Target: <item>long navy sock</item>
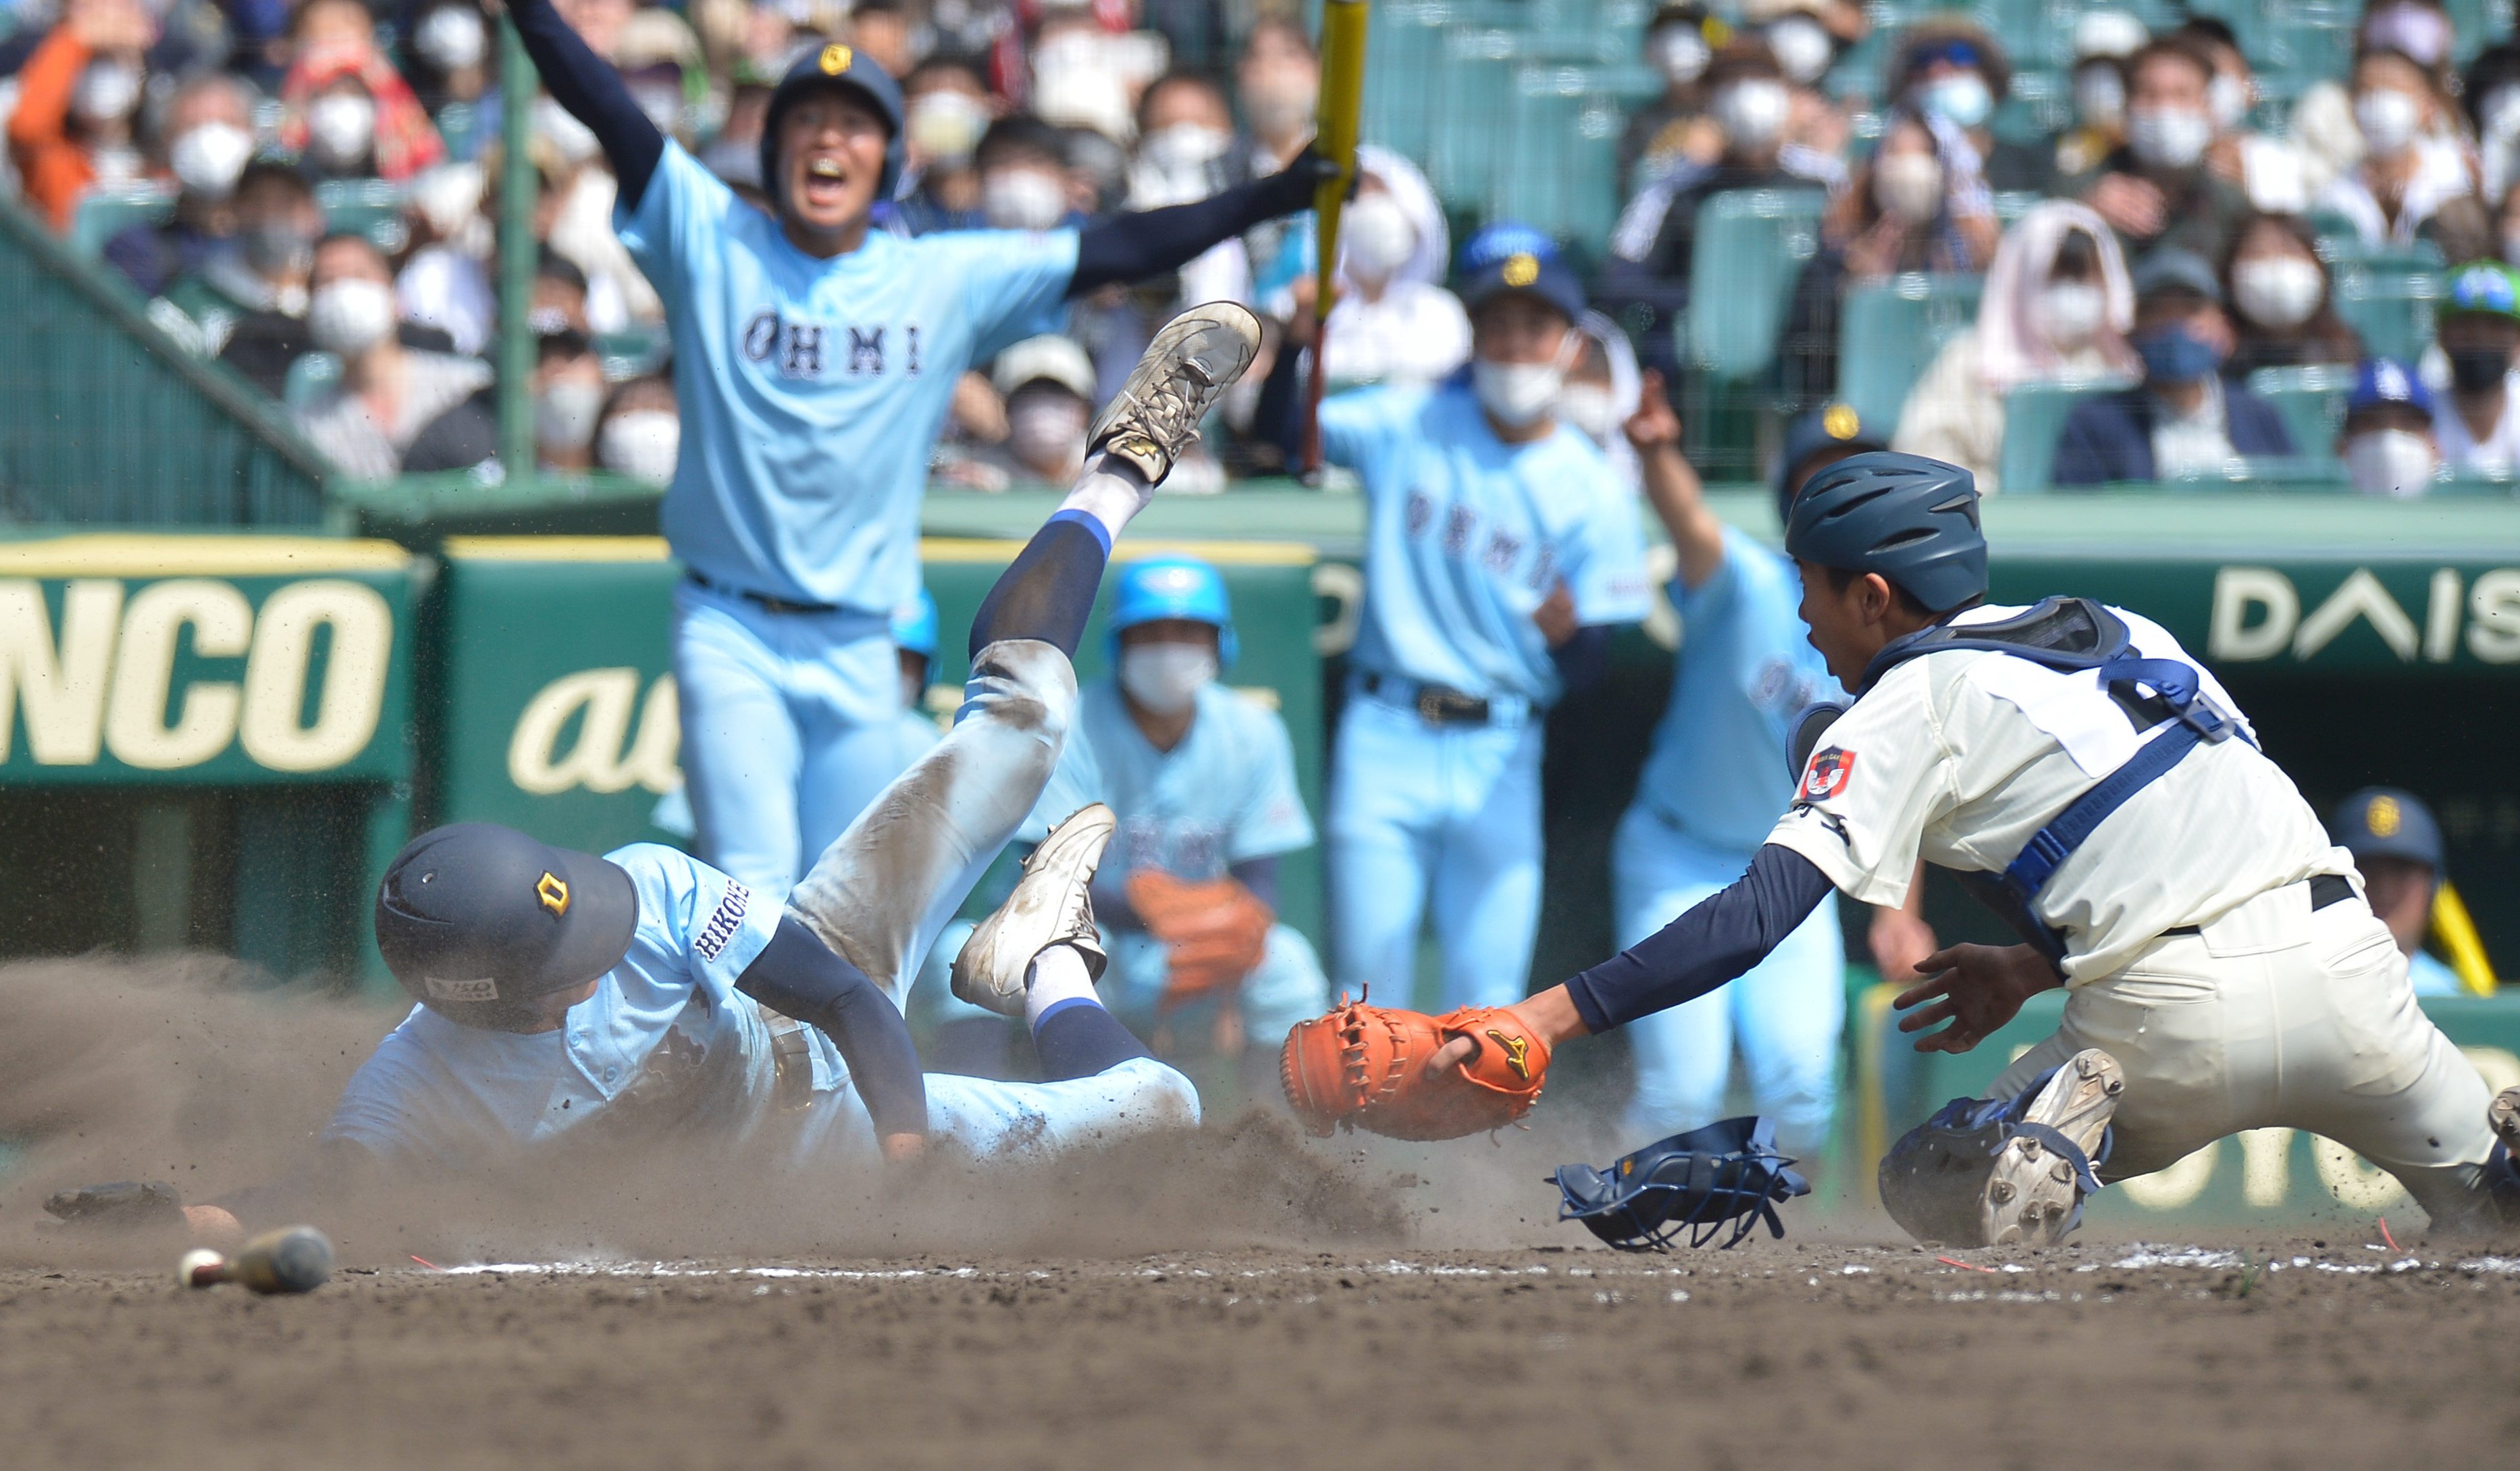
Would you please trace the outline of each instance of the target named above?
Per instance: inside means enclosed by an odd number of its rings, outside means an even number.
[[[1105,1008],[1093,1000],[1072,998],[1051,1006],[1033,1030],[1035,1049],[1047,1080],[1055,1081],[1094,1076],[1130,1059],[1151,1057],[1151,1053]]]
[[[1101,522],[1083,510],[1059,510],[1044,524],[994,585],[975,616],[969,639],[969,653],[974,657],[989,644],[1005,639],[1027,639],[1052,643],[1072,660],[1081,641],[1111,548],[1109,534]]]

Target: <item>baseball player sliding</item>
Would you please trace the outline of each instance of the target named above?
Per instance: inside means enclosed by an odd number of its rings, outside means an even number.
[[[2447,1233],[2520,1226],[2520,1088],[2498,1097],[2415,1005],[2404,956],[2363,899],[2358,875],[2223,689],[2155,622],[2083,599],[2050,599],[2029,608],[1986,607],[1986,549],[1970,474],[1915,455],[1871,452],[1814,476],[1791,505],[1786,534],[1812,642],[1855,700],[1815,739],[1793,801],[1740,878],[1623,953],[1519,1004],[1431,1019],[1353,1005],[1296,1030],[1283,1057],[1289,1100],[1323,1131],[1341,1120],[1413,1138],[1492,1128],[1529,1109],[1553,1047],[1702,996],[1761,961],[1835,889],[1874,905],[1903,902],[1919,857],[1951,871],[2011,921],[2023,944],[1949,946],[1926,959],[1927,979],[1897,999],[1921,1048],[1963,1052],[2009,1021],[2030,994],[2061,985],[2071,991],[2060,1029],[2006,1069],[1981,1100],[1958,1100],[1895,1144],[1880,1168],[1881,1196],[1896,1220],[1921,1238],[1989,1244],[2050,1244],[2079,1222],[2081,1198],[2104,1182],[2154,1172],[2237,1129],[2290,1126],[2329,1136],[2392,1172]]]
[[[340,1196],[362,1178],[515,1164],[588,1133],[600,1121],[772,1149],[807,1169],[908,1158],[942,1138],[978,1157],[1059,1151],[1197,1123],[1197,1096],[1187,1079],[1154,1060],[1099,1002],[1093,983],[1104,967],[1088,887],[1115,824],[1109,807],[1090,804],[1052,831],[1028,858],[1011,898],[978,926],[951,968],[957,996],[1028,1023],[1048,1082],[1014,1083],[922,1074],[900,1005],[920,959],[1042,795],[1078,702],[1072,663],[1113,540],[1195,437],[1197,422],[1257,352],[1257,320],[1231,303],[1192,309],[1163,330],[1096,427],[1086,473],[983,601],[971,632],[971,673],[954,730],[890,784],[781,903],[674,849],[637,844],[602,857],[552,849],[509,828],[468,823],[423,834],[392,863],[376,901],[376,937],[395,976],[420,1003],[353,1076],[305,1172],[186,1213],[198,1233],[218,1236]],[[96,1217],[74,1191],[56,1214]]]

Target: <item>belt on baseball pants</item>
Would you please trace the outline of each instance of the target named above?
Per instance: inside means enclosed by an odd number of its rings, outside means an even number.
[[[790,601],[713,580],[695,571],[689,571],[686,575],[695,584],[718,593],[751,602],[771,613],[783,615],[825,615],[843,611],[839,606]]]
[[[2353,896],[2354,891],[2350,881],[2340,875],[2320,874],[2309,879],[2312,911],[2318,911]],[[2201,926],[2187,925],[2162,931],[2163,937],[2201,937]]]
[[[1369,671],[1359,675],[1359,687],[1368,696],[1404,709],[1411,709],[1429,725],[1481,725],[1508,715],[1520,702],[1492,701],[1446,686],[1414,680],[1405,677]]]

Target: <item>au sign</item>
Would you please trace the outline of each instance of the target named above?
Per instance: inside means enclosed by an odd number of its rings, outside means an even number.
[[[635,785],[660,795],[683,784],[679,763],[680,729],[677,686],[671,673],[657,677],[640,700],[640,670],[627,667],[583,669],[549,682],[527,702],[514,729],[508,752],[508,775],[518,789],[541,797],[580,788],[599,794],[619,793]],[[638,708],[636,734],[631,727],[634,706]]]

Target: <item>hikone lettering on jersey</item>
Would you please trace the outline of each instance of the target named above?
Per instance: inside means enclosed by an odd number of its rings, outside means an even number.
[[[2369,568],[2356,567],[2330,592],[2309,607],[2293,576],[2277,569],[2224,565],[2216,573],[2207,657],[2222,661],[2312,660],[2358,622],[2365,623],[2401,663],[2451,664],[2462,648],[2470,658],[2485,664],[2520,664],[2520,568],[2485,571],[2468,583],[2459,569],[2444,567],[2431,574],[2420,608],[2410,612]]]
[[[627,667],[584,669],[555,679],[538,691],[520,712],[508,748],[508,772],[518,789],[541,797],[582,788],[598,794],[617,794],[636,785],[660,795],[683,784],[679,766],[680,723],[677,686],[670,672],[656,677],[640,700],[641,671]],[[633,706],[639,706],[636,732],[632,728]]]
[[[233,581],[180,576],[131,585],[113,578],[75,578],[63,585],[58,625],[38,580],[0,578],[0,765],[22,749],[37,766],[86,767],[109,756],[127,768],[175,772],[203,764],[238,745],[252,762],[274,773],[320,773],[345,765],[365,753],[379,733],[395,634],[393,609],[377,589],[350,579],[319,578],[285,583],[271,590],[258,607]],[[240,678],[177,677],[178,659],[188,651],[194,662],[244,661]]]

